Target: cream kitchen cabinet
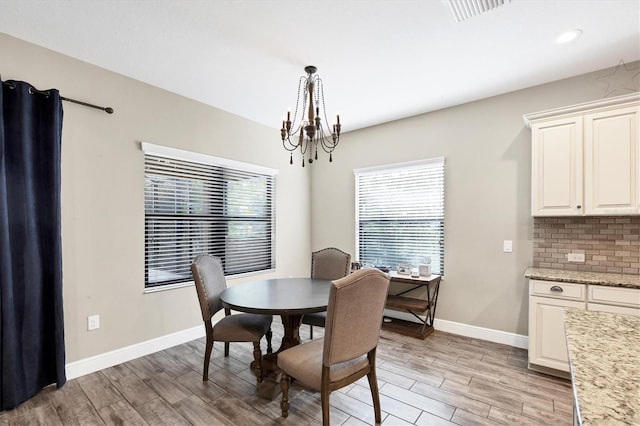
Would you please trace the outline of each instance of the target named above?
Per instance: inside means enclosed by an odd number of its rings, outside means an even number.
[[[588,114],[584,116],[584,213],[591,215],[628,215],[640,213],[638,201],[639,195],[640,162],[639,129],[639,106],[637,105]]]
[[[616,274],[581,273],[577,271],[563,271],[535,268],[529,268],[525,274],[529,279],[529,319],[528,354],[529,368],[549,374],[564,376],[570,371],[564,325],[565,308],[573,308],[591,311],[599,311],[640,317],[640,281],[637,276]],[[553,281],[560,278],[564,281]]]
[[[547,373],[566,377],[569,370],[568,357],[564,329],[565,309],[570,308],[592,311],[600,311],[640,316],[640,277],[636,274],[620,274],[587,272],[530,267],[523,274],[529,279],[529,333],[528,337],[529,353],[529,368]]]
[[[592,311],[599,311],[620,314],[631,315],[640,317],[640,289],[636,288],[617,287],[589,285],[587,295],[587,310]]]
[[[532,216],[628,215],[640,214],[640,93],[525,115],[525,122],[532,128]]]
[[[529,368],[547,373],[554,373],[545,369],[546,368],[566,372],[570,372],[564,326],[564,308],[586,309],[586,285],[582,284],[535,280],[530,280],[529,313],[529,335],[528,339],[529,353]]]
[[[570,117],[546,121],[532,124],[532,214],[536,216],[553,215],[581,215],[583,188],[583,124],[582,117]]]

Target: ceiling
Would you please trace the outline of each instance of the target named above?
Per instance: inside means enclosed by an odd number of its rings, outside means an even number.
[[[0,0],[0,32],[5,33],[278,129],[288,107],[295,108],[298,80],[307,65],[315,65],[324,82],[327,115],[340,114],[343,132],[361,128],[618,65],[622,59],[627,64],[640,58],[640,0],[506,0],[505,5],[460,22],[455,20],[447,1],[431,0],[47,0]],[[584,34],[572,43],[557,45],[554,40],[563,31],[579,27]],[[606,81],[595,81],[603,86],[603,97],[607,88]]]

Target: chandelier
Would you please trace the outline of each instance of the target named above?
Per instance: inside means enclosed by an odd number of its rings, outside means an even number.
[[[307,160],[309,164],[318,159],[318,149],[319,145],[329,156],[329,162],[332,162],[332,154],[339,142],[341,127],[339,115],[336,116],[336,122],[330,131],[326,114],[322,79],[316,74],[317,68],[313,66],[306,66],[305,71],[308,75],[300,77],[296,105],[293,120],[291,120],[291,111],[287,111],[287,119],[282,121],[281,136],[283,145],[286,150],[290,152],[290,164],[293,164],[293,152],[299,149],[302,156],[302,166],[305,167],[305,158],[308,154]],[[306,120],[304,116],[306,110],[308,112]],[[321,120],[320,111],[325,119]]]

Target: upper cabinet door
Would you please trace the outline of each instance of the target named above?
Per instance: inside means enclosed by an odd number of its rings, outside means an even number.
[[[585,200],[584,213],[588,215],[608,215],[639,214],[639,185],[638,181],[640,177],[638,168],[640,151],[639,146],[639,110],[638,105],[624,108],[584,115],[584,128],[585,134],[584,145],[585,153],[584,164]]]
[[[532,216],[571,216],[582,215],[582,202],[583,186],[582,171],[583,163],[582,159],[583,153],[583,126],[582,117],[570,117],[566,118],[532,123]]]
[[[628,215],[640,215],[640,91],[630,94],[528,114],[524,116],[525,122],[532,130],[532,216]]]

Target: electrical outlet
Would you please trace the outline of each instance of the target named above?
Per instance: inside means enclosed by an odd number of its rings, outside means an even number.
[[[100,327],[100,319],[99,315],[92,315],[87,317],[87,326],[89,331],[97,329]]]
[[[513,250],[513,245],[512,240],[504,240],[503,247],[503,251],[507,253],[511,253]]]
[[[569,253],[568,252],[567,257],[568,262],[573,262],[584,263],[585,261],[585,254],[583,253]]]

